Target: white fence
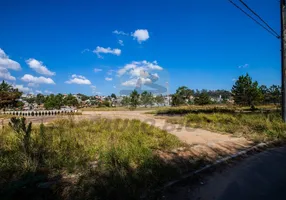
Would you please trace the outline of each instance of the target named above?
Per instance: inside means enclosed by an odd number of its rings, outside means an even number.
[[[76,110],[42,110],[38,111],[9,111],[1,112],[1,114],[13,115],[20,116],[42,116],[57,115],[70,114],[75,113],[78,111]]]

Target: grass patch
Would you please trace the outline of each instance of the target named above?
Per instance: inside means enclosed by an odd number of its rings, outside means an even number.
[[[46,126],[33,126],[29,149],[29,155],[23,151],[22,136],[14,132],[9,126],[5,126],[0,133],[0,196],[4,199],[13,199],[29,197],[36,194],[41,191],[38,187],[39,183],[50,181],[55,177],[64,174],[74,174],[79,176],[79,180],[68,189],[65,187],[52,188],[46,195],[54,195],[53,199],[131,199],[138,199],[142,191],[147,191],[159,186],[160,184],[172,179],[180,174],[180,169],[175,165],[164,161],[155,153],[158,151],[166,152],[184,145],[178,138],[159,129],[137,120],[124,120],[118,119],[114,120],[100,119],[96,121],[85,121],[76,122],[71,118],[69,119],[60,119]],[[38,195],[36,199],[42,199]],[[44,195],[42,191],[39,195]]]
[[[277,111],[278,109],[275,105],[259,106],[254,110],[252,110],[248,107],[241,107],[230,105],[215,105],[203,106],[189,105],[191,106],[172,107],[166,108],[162,108],[154,111],[148,112],[149,114],[166,115],[183,115],[191,113],[199,114],[197,113],[224,113],[253,112],[268,112]]]
[[[215,131],[230,133],[240,136],[243,135],[243,136],[256,142],[261,142],[277,140],[285,140],[286,136],[286,124],[282,120],[280,114],[276,113],[252,113],[248,114],[244,113],[200,113],[196,114],[191,112],[183,117],[178,117],[174,119],[168,119],[168,122],[175,123],[183,124],[187,126],[198,128],[202,128],[210,130]]]

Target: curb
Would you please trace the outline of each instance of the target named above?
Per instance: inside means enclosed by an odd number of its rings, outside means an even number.
[[[258,150],[262,148],[266,148],[267,147],[275,144],[277,142],[273,141],[272,142],[264,143],[260,143],[256,145],[245,150],[239,151],[238,153],[228,156],[225,157],[215,161],[214,163],[206,165],[203,167],[199,169],[188,173],[183,175],[179,178],[175,180],[168,182],[165,184],[160,188],[153,192],[151,193],[154,193],[163,190],[176,184],[184,180],[193,176],[209,169],[225,162],[239,157],[248,153],[252,151]],[[146,199],[147,195],[147,192],[140,197],[140,199]]]

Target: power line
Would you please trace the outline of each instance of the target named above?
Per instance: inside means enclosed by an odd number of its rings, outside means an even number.
[[[245,11],[236,4],[231,0],[228,1],[231,3],[237,8],[245,14],[259,25],[275,37],[279,39],[280,37],[280,36],[276,34],[271,31],[266,27],[255,19]]]
[[[269,24],[263,20],[258,14],[247,5],[244,1],[240,0],[239,0],[242,4],[256,16],[265,24],[268,28],[280,38],[279,34],[273,29],[269,26],[271,25],[267,25]]]

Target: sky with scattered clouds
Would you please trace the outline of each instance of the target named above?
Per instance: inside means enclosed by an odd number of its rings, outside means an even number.
[[[27,1],[9,0],[0,3],[0,17],[1,21],[0,42],[0,80],[7,81],[25,93],[41,93],[45,94],[58,93],[83,93],[89,95],[101,94],[106,95],[140,87],[147,90],[165,87],[169,87],[169,93],[175,92],[176,88],[183,85],[193,89],[230,89],[233,83],[239,75],[248,73],[261,84],[269,85],[280,84],[280,41],[275,38],[256,24],[227,1],[221,0],[204,2],[197,0],[179,0],[175,1],[167,0],[147,1],[141,2],[128,0],[124,2],[112,0],[98,1],[79,0],[71,1],[39,1],[33,0]],[[246,2],[278,32],[280,28],[279,21],[279,2],[254,0]]]

